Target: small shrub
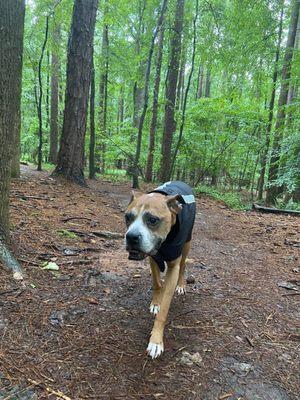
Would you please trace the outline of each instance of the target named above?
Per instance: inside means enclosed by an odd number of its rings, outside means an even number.
[[[205,185],[201,185],[195,188],[196,195],[197,194],[204,194],[216,200],[221,201],[226,204],[229,208],[236,210],[246,210],[250,208],[242,202],[240,194],[236,192],[223,192],[214,187]]]

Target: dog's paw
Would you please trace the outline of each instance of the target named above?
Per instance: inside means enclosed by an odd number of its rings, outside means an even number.
[[[151,314],[156,315],[159,313],[160,309],[160,305],[154,304],[152,302],[149,309]]]
[[[185,286],[181,286],[177,285],[176,289],[176,293],[179,295],[185,295],[186,291],[186,290]]]
[[[147,348],[147,352],[149,356],[153,359],[158,357],[163,353],[164,349],[163,343],[154,343],[150,341]]]

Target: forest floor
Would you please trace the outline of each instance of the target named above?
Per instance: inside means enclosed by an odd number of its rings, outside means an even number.
[[[27,277],[23,285],[12,280],[11,274],[0,270],[0,399],[116,399],[295,400],[300,398],[300,353],[299,308],[300,292],[299,217],[231,211],[222,204],[207,198],[197,199],[197,214],[191,253],[188,260],[187,273],[190,283],[185,296],[174,296],[165,333],[165,352],[160,359],[152,360],[146,356],[145,351],[153,320],[148,310],[151,296],[149,268],[146,261],[140,262],[128,261],[122,239],[99,238],[96,233],[103,230],[124,233],[123,213],[130,195],[130,185],[101,181],[88,181],[89,188],[83,188],[51,178],[47,172],[38,173],[30,167],[23,167],[21,180],[13,182],[11,200],[12,234],[15,254],[26,270]],[[43,269],[41,264],[46,261],[55,262],[59,267],[58,271]],[[70,235],[69,230],[76,230],[77,234]],[[71,217],[86,218],[66,220]]]

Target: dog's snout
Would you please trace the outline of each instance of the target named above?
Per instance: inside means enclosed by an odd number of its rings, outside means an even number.
[[[140,242],[141,236],[143,236],[139,233],[135,232],[128,232],[126,235],[126,237],[127,243],[131,245],[132,246],[138,246]]]

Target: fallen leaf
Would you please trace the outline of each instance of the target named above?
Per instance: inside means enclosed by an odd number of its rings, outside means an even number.
[[[106,287],[108,288],[104,288],[103,291],[105,294],[110,294],[111,291],[110,288]]]
[[[219,400],[223,400],[228,398],[234,395],[233,394],[232,392],[230,393],[226,393],[220,396],[219,399]]]
[[[95,305],[99,304],[99,303],[98,299],[92,297],[88,297],[87,300],[90,304],[95,304]]]
[[[42,268],[46,270],[57,271],[59,270],[59,266],[54,262],[46,262]]]

